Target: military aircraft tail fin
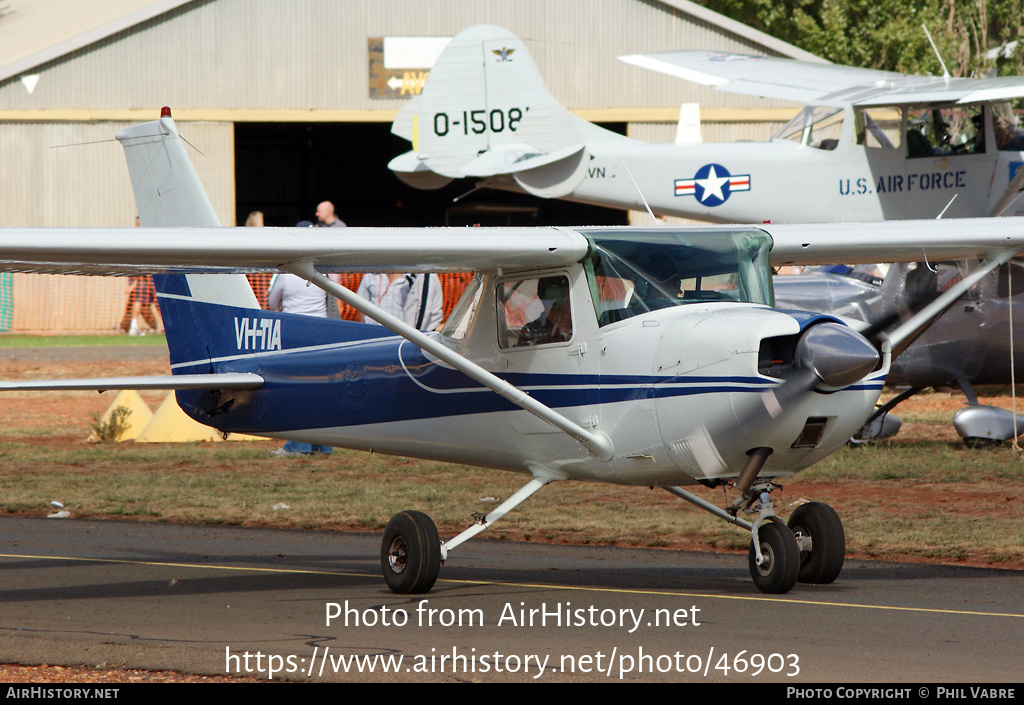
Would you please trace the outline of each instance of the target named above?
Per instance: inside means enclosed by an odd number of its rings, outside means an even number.
[[[417,188],[438,188],[459,177],[508,177],[528,192],[545,197],[560,197],[571,193],[584,177],[588,154],[585,142],[597,133],[606,139],[617,141],[625,138],[592,125],[572,114],[551,96],[525,44],[511,33],[495,26],[480,25],[465,30],[455,37],[434,64],[421,95],[407,103],[393,124],[392,132],[412,142],[412,150],[394,159],[388,166],[405,182]]]
[[[145,227],[216,227],[220,224],[212,205],[185,151],[168,108],[163,108],[159,120],[132,126],[116,134],[124,149],[141,225]],[[241,274],[162,274],[153,276],[173,364],[209,358],[211,353],[210,329],[198,324],[198,305],[213,304],[239,310],[260,308],[247,278]],[[231,325],[229,318],[224,318],[217,327],[226,329]]]

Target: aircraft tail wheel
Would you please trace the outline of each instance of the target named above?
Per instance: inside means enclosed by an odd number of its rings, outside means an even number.
[[[416,511],[404,511],[392,517],[385,530],[381,550],[381,566],[386,583],[393,592],[400,594],[416,594],[428,592],[435,583],[441,564],[441,549],[439,535],[435,525],[428,515]]]
[[[810,537],[812,546],[810,551],[800,551],[799,581],[805,583],[828,584],[834,581],[841,572],[845,555],[845,536],[841,521],[837,514],[829,505],[817,502],[812,502],[798,506],[791,515],[788,525],[798,540],[805,536]]]
[[[749,565],[751,575],[756,586],[763,592],[771,594],[779,594],[786,593],[796,584],[800,568],[798,547],[792,532],[784,523],[772,521],[760,526],[758,533],[763,561],[761,565],[757,565],[755,548],[752,541],[749,550]]]

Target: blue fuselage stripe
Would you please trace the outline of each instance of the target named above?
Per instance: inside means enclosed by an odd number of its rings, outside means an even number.
[[[259,390],[230,392],[178,392],[178,400],[195,414],[210,417],[199,419],[218,427],[253,433],[263,430],[287,431],[299,429],[340,427],[499,412],[517,409],[511,402],[468,379],[463,373],[427,359],[420,349],[392,336],[324,350],[293,350],[274,355],[241,355],[215,365],[218,372],[254,372],[266,380]],[[728,393],[757,393],[778,383],[761,377],[667,376],[512,373],[499,376],[548,406],[562,409],[641,400]],[[880,381],[863,383],[857,388],[882,388]]]

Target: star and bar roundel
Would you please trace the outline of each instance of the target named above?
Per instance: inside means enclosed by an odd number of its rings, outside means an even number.
[[[733,192],[749,191],[751,187],[750,175],[731,175],[727,169],[721,165],[712,163],[702,166],[691,179],[675,179],[675,196],[695,196],[699,203],[711,207],[720,205],[726,201]]]

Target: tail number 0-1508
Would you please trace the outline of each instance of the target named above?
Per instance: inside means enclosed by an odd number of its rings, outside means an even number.
[[[433,126],[435,135],[441,137],[448,135],[452,130],[459,131],[460,126],[464,135],[473,134],[483,134],[488,131],[495,133],[500,133],[507,130],[514,132],[525,111],[518,108],[511,108],[507,110],[500,109],[464,111],[451,117],[445,112],[434,113]]]

